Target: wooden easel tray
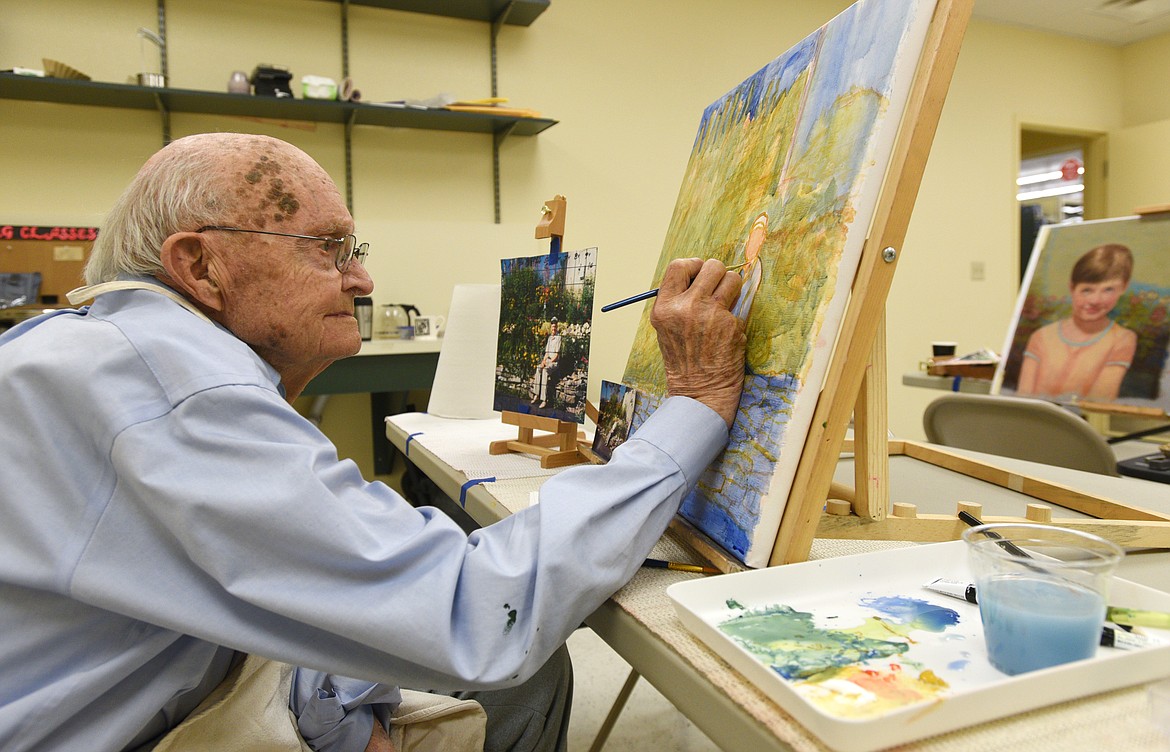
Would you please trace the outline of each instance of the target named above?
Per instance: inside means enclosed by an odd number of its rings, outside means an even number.
[[[921,585],[938,577],[970,581],[964,542],[954,541],[781,566],[677,583],[667,589],[681,621],[696,636],[827,745],[840,752],[869,752],[1041,707],[1170,675],[1170,632],[1146,630],[1168,641],[1132,652],[1102,647],[1094,658],[1013,677],[1000,673],[988,663],[977,606],[925,590]],[[791,620],[799,617],[783,611],[784,607],[811,614],[813,624],[827,634],[819,653],[805,647],[780,653],[772,642],[773,659],[786,666],[835,666],[810,678],[788,680],[719,627],[733,617],[766,610],[765,619]],[[868,636],[911,643],[906,651],[888,658],[852,661],[846,639],[834,637],[858,626]],[[1170,594],[1116,578],[1109,598],[1112,604],[1170,611]]]

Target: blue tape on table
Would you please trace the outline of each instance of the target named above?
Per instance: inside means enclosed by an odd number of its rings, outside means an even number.
[[[497,479],[494,477],[484,477],[486,478],[473,479],[466,481],[461,487],[459,503],[461,507],[465,507],[467,493],[470,488],[475,485],[488,482],[493,482]]]
[[[426,432],[416,432],[407,435],[404,450],[405,448],[404,454],[409,458],[410,446],[411,442],[416,436],[421,435]]]

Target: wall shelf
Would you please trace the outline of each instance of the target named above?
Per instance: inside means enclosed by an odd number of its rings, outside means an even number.
[[[438,109],[425,110],[391,107],[362,103],[246,95],[184,89],[143,87],[134,85],[24,76],[0,72],[0,98],[65,104],[184,113],[238,116],[341,124],[412,128],[445,131],[533,136],[556,124],[556,120],[460,112]]]
[[[363,103],[257,96],[198,90],[147,87],[125,84],[25,76],[0,72],[0,98],[95,107],[106,107],[157,111],[161,114],[163,143],[170,142],[170,113],[205,114],[341,124],[344,128],[345,172],[345,194],[347,206],[353,211],[352,128],[357,125],[487,134],[492,135],[492,183],[496,224],[501,222],[499,153],[502,142],[509,136],[533,136],[558,123],[552,119],[399,107]],[[549,0],[328,0],[340,6],[342,77],[349,76],[349,8],[354,5],[486,22],[490,24],[491,96],[497,96],[497,37],[503,25],[528,26],[550,6]],[[168,78],[165,0],[157,0],[159,35],[164,41],[161,53],[161,73]]]
[[[508,25],[528,26],[549,7],[549,0],[444,0],[440,3],[433,0],[349,0],[350,5],[366,6],[394,10],[400,10],[481,21],[497,21],[506,12],[504,23]]]

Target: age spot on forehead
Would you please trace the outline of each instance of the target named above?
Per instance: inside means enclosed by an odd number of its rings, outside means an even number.
[[[283,180],[277,178],[272,181],[267,194],[267,199],[278,209],[273,215],[273,219],[278,222],[282,221],[288,216],[295,215],[299,208],[299,201],[293,193],[286,191]]]
[[[258,183],[266,176],[271,176],[279,173],[282,169],[280,164],[266,155],[261,155],[257,160],[245,174],[245,180],[252,184]]]
[[[255,221],[262,227],[266,227],[269,218],[279,223],[296,214],[299,209],[299,201],[294,193],[286,189],[285,182],[280,175],[284,169],[281,163],[268,155],[260,155],[243,175],[245,182],[261,190],[254,211]]]

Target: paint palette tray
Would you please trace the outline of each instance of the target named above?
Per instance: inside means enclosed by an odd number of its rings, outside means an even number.
[[[678,583],[666,589],[682,622],[692,633],[822,741],[837,752],[869,752],[1060,702],[1170,676],[1170,632],[1143,630],[1165,642],[1130,651],[1101,647],[1094,658],[1016,676],[1004,675],[989,664],[977,605],[925,590],[923,584],[937,578],[971,581],[964,542],[953,541],[794,564]],[[1110,594],[1111,604],[1170,612],[1170,594],[1115,577]]]

